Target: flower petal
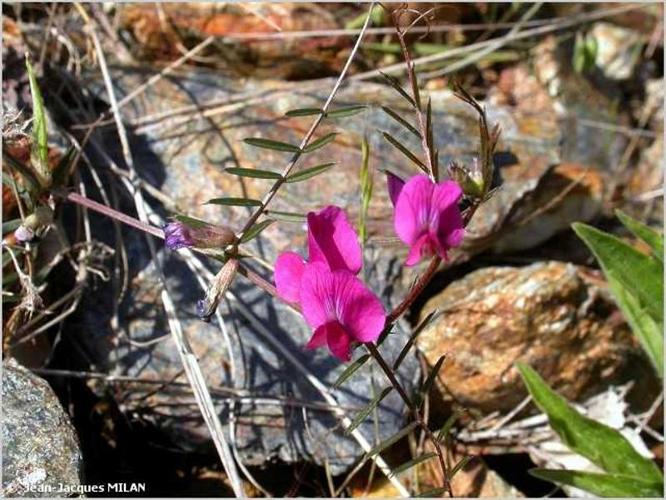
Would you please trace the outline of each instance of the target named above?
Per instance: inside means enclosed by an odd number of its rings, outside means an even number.
[[[351,338],[339,322],[333,321],[319,328],[325,328],[326,331],[328,346],[332,354],[342,361],[349,361],[351,358]]]
[[[436,226],[438,225],[439,215],[446,211],[459,201],[463,193],[462,188],[454,181],[447,180],[435,185],[432,195],[431,204],[431,222]]]
[[[401,191],[406,183],[402,179],[388,171],[386,172],[387,178],[387,185],[390,198],[394,208],[396,204]]]
[[[347,218],[345,213],[341,208],[334,206],[329,206],[316,213],[312,212],[307,215],[308,231],[308,242],[309,262],[325,262],[331,270],[346,270],[354,274],[358,273],[362,266],[362,253],[357,234]]]
[[[169,249],[174,250],[193,246],[194,242],[190,234],[189,228],[180,222],[172,222],[165,225],[163,228],[165,239],[165,246]]]
[[[327,339],[328,335],[327,330],[327,325],[323,325],[317,328],[316,328],[314,333],[306,345],[306,349],[316,349],[323,346],[327,344]]]
[[[405,266],[412,266],[417,264],[422,258],[433,254],[432,239],[428,233],[424,233],[410,248],[408,256],[405,262]]]
[[[301,256],[293,252],[285,252],[278,257],[275,263],[274,279],[279,296],[288,302],[299,303],[300,299],[301,279],[305,268],[305,264]]]
[[[315,328],[333,321],[338,321],[352,339],[361,342],[368,342],[375,341],[380,335],[385,323],[385,311],[380,301],[357,277],[346,271],[330,271],[322,264],[316,264],[307,265],[303,275],[301,285],[301,305],[303,314],[307,322]]]
[[[394,227],[397,235],[403,242],[409,245],[413,245],[424,232],[427,231],[430,219],[432,196],[435,185],[426,175],[418,175],[413,177],[406,183],[401,192],[395,205],[394,218]]]

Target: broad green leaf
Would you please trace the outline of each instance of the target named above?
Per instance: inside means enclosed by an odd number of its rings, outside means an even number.
[[[211,225],[208,222],[182,214],[175,214],[171,217],[193,228],[201,228]]]
[[[338,118],[351,116],[359,113],[365,110],[367,106],[363,105],[354,105],[356,106],[351,106],[340,108],[333,110],[329,110],[326,114],[327,117],[332,118]]]
[[[335,162],[330,162],[313,167],[294,173],[287,177],[286,182],[289,183],[293,183],[303,181],[320,174],[324,172],[336,164]]]
[[[396,468],[391,470],[390,476],[396,476],[401,473],[413,467],[433,458],[438,455],[434,452],[430,452],[422,455],[402,464]]]
[[[245,234],[241,239],[241,243],[246,243],[250,241],[256,237],[264,230],[276,221],[272,220],[273,219],[268,219],[254,224]]]
[[[14,220],[4,221],[2,223],[2,232],[3,236],[8,233],[14,231],[20,226],[22,222],[21,219],[12,219]]]
[[[285,115],[289,117],[298,117],[307,116],[318,115],[322,113],[322,109],[316,108],[297,108],[299,109],[294,109],[286,112]]]
[[[232,197],[225,197],[221,198],[215,198],[210,200],[205,204],[213,204],[231,206],[243,206],[248,207],[257,206],[261,206],[262,204],[260,200],[242,198]]]
[[[547,416],[551,426],[568,448],[588,459],[606,472],[634,476],[653,482],[663,482],[663,477],[658,467],[650,460],[640,455],[622,434],[606,425],[582,415],[569,405],[566,400],[550,389],[540,376],[528,365],[517,362],[517,367],[532,397],[537,405]]]
[[[335,382],[332,387],[333,389],[337,389],[364,365],[370,357],[369,353],[361,356],[356,360],[348,366],[345,369],[340,375]]]
[[[265,212],[266,216],[278,221],[290,222],[295,223],[304,223],[307,217],[303,214],[271,210]]]
[[[386,106],[382,106],[381,109],[392,118],[406,129],[416,136],[419,139],[421,139],[421,135],[416,128],[409,123],[396,112],[390,108]]]
[[[435,319],[441,315],[441,312],[434,310],[429,313],[424,319],[414,330],[412,334],[406,343],[396,359],[393,364],[393,370],[397,371],[400,365],[416,340],[423,330]]]
[[[31,64],[26,54],[26,66],[29,79],[33,110],[32,135],[32,146],[34,159],[33,166],[38,172],[41,178],[42,186],[47,187],[51,181],[51,174],[48,163],[48,146],[47,123],[44,103],[40,89]]]
[[[282,178],[282,175],[279,173],[265,170],[245,168],[238,168],[232,167],[225,170],[227,173],[238,176],[243,177],[266,179],[271,179],[276,180]]]
[[[243,141],[250,145],[261,148],[285,152],[297,153],[301,151],[299,147],[294,145],[278,141],[268,139],[260,138],[247,138]]]
[[[401,439],[409,434],[418,426],[418,422],[412,422],[392,436],[383,441],[374,447],[369,451],[365,454],[363,460],[369,459],[376,455],[380,453],[385,449],[397,442]]]
[[[616,280],[608,277],[609,284],[618,305],[622,311],[633,332],[636,336],[649,357],[659,376],[663,379],[664,342],[662,325],[654,321],[650,315],[641,306],[637,299],[632,295]]]
[[[414,100],[405,90],[401,85],[399,81],[394,77],[390,75],[384,73],[380,71],[380,73],[395,90],[413,107],[411,108],[416,108],[416,104]]]
[[[346,435],[350,435],[353,430],[356,429],[379,404],[393,389],[393,387],[386,387],[377,395],[361,410],[359,412],[353,420],[350,425],[345,431]]]
[[[625,227],[631,231],[634,235],[649,245],[653,252],[653,255],[663,262],[664,252],[664,236],[655,230],[637,220],[630,217],[620,210],[616,210],[615,213]]]
[[[419,393],[415,399],[418,406],[424,401],[430,390],[437,376],[442,365],[446,358],[446,353],[440,357],[431,370],[427,378],[422,386],[419,391]]]
[[[579,237],[587,244],[598,260],[606,276],[615,279],[626,289],[627,293],[633,294],[655,321],[663,324],[663,265],[659,260],[643,254],[620,239],[586,224],[574,223],[572,227]]]
[[[303,150],[304,153],[309,153],[314,151],[328,144],[334,140],[337,133],[333,132],[325,135],[307,145]]]
[[[405,155],[409,159],[422,169],[422,170],[427,171],[425,164],[414,155],[411,151],[392,136],[386,132],[382,132],[385,139]]]
[[[537,478],[578,488],[602,497],[623,497],[627,498],[638,497],[652,497],[663,498],[663,483],[643,480],[639,478],[618,474],[612,474],[594,473],[582,471],[542,469],[530,469],[529,473]]]

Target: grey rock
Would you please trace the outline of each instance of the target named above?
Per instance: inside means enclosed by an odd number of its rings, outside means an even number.
[[[80,485],[82,458],[76,433],[54,393],[47,383],[10,358],[3,361],[2,388],[2,399],[3,405],[2,428],[3,458],[2,473],[3,495],[10,497],[41,497],[56,496],[60,486],[73,487]]]

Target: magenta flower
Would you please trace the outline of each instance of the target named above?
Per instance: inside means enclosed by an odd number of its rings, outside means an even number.
[[[278,293],[286,301],[299,304],[306,321],[315,331],[306,347],[312,349],[327,346],[336,357],[344,361],[350,360],[352,342],[375,342],[384,328],[385,312],[381,302],[355,275],[360,271],[362,264],[362,255],[357,235],[341,208],[329,205],[317,213],[308,213],[308,245],[309,261],[305,261],[301,256],[293,252],[285,252],[278,257],[275,266],[275,281]]]
[[[464,234],[463,223],[458,204],[463,192],[457,183],[449,180],[436,183],[423,174],[415,176],[405,183],[392,174],[388,174],[388,184],[390,197],[395,207],[394,226],[398,237],[411,248],[405,263],[408,267],[418,263],[421,258],[437,254],[444,259],[448,259],[448,250],[461,244]]]
[[[163,228],[165,239],[165,246],[169,249],[174,250],[182,248],[196,247],[203,248],[222,248],[231,243],[235,240],[235,235],[229,228],[217,226],[202,222],[196,225],[189,225],[179,221],[175,221],[167,224]]]

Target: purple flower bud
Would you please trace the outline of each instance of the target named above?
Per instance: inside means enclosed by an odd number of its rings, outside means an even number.
[[[172,250],[193,246],[194,242],[190,233],[190,228],[179,222],[172,222],[163,227],[166,247]]]
[[[34,231],[31,229],[23,225],[21,225],[14,231],[14,235],[18,243],[22,243],[27,242],[32,240],[34,236]]]
[[[395,207],[398,197],[402,189],[405,184],[405,182],[397,176],[388,171],[386,172],[387,178],[387,183],[389,195],[392,203]]]

